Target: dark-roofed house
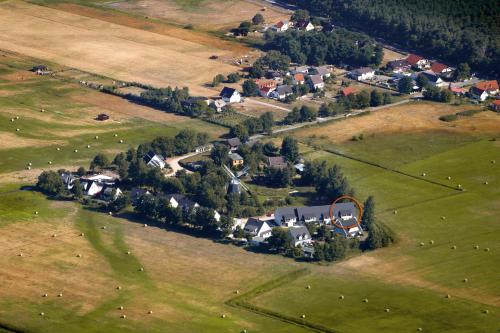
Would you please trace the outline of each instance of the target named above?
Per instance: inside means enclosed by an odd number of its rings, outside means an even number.
[[[50,72],[49,68],[45,65],[37,65],[30,70],[38,75],[46,75],[50,73]]]
[[[236,153],[230,153],[228,156],[230,160],[231,164],[232,167],[236,167],[241,166],[244,164],[244,160],[242,156]]]
[[[324,205],[320,206],[285,207],[277,208],[275,212],[275,220],[276,224],[289,227],[298,224],[310,223],[331,224],[330,209],[330,205]],[[335,219],[355,218],[355,205],[351,202],[346,203],[337,203],[333,209],[332,214]]]
[[[315,75],[310,75],[309,78],[309,83],[311,87],[311,89],[316,90],[320,90],[324,88],[325,84],[322,75],[317,74]]]
[[[272,233],[272,229],[270,225],[265,221],[258,219],[253,218],[249,218],[243,229],[246,232],[255,237],[259,237],[260,238],[265,239],[270,237]]]
[[[428,80],[430,85],[438,87],[443,87],[447,85],[447,83],[442,80],[437,74],[430,70],[428,70],[420,73],[419,75],[424,75]]]
[[[352,79],[360,81],[363,80],[368,80],[373,78],[375,74],[375,70],[373,68],[367,67],[363,67],[354,70],[348,73],[348,76]]]
[[[314,30],[315,27],[314,26],[310,21],[306,20],[307,21],[300,21],[295,23],[295,27],[299,30],[305,31],[309,31]]]
[[[154,153],[153,151],[149,151],[144,157],[143,159],[147,166],[155,168],[159,168],[161,169],[165,168],[166,162],[165,164],[164,158],[160,155]]]
[[[280,85],[274,91],[270,93],[270,97],[280,100],[283,100],[288,96],[292,95],[293,93],[292,87],[288,85]]]
[[[60,176],[62,181],[65,186],[67,190],[71,190],[73,188],[75,180],[79,179],[71,173],[62,173]]]
[[[133,205],[136,205],[143,196],[147,195],[151,195],[151,193],[146,189],[141,188],[137,187],[133,187],[130,193],[130,198]]]
[[[221,92],[220,95],[221,98],[227,103],[237,103],[241,102],[241,96],[239,92],[235,89],[227,87],[224,87]]]
[[[390,70],[395,73],[399,73],[408,71],[411,67],[411,66],[407,61],[406,59],[398,59],[400,60],[395,60],[388,62],[386,67]]]
[[[239,180],[237,179],[231,179],[231,180],[228,187],[228,193],[233,194],[241,194],[241,184]]]
[[[280,207],[275,210],[275,223],[278,225],[288,227],[294,226],[297,221],[297,217],[295,209],[295,207]]]
[[[312,239],[310,234],[307,228],[303,226],[299,226],[301,227],[295,227],[291,228],[288,230],[289,234],[291,237],[291,245],[294,246],[303,246],[312,243]]]
[[[168,200],[172,208],[180,208],[184,210],[184,211],[188,211],[196,208],[200,206],[199,204],[191,200],[184,195],[182,194],[168,194],[164,196]]]
[[[283,156],[278,156],[276,157],[267,157],[266,159],[266,163],[267,167],[272,168],[278,169],[282,169],[286,168],[288,164]]]
[[[237,150],[240,145],[241,147],[241,143],[242,144],[239,138],[238,137],[234,137],[234,138],[227,139],[227,144],[232,151]]]

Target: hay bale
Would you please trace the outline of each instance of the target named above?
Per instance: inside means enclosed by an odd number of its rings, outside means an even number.
[[[429,244],[430,242],[430,244],[434,244],[434,240],[430,240]]]
[[[147,227],[149,225],[145,224],[144,223],[143,227]]]
[[[450,293],[449,295],[448,293],[445,297],[445,298],[450,299],[451,297]]]
[[[87,148],[91,148],[91,145],[87,145]]]
[[[77,254],[77,257],[80,258],[83,256],[81,254]]]
[[[489,310],[486,309],[484,310],[483,311],[484,314],[489,314]]]
[[[339,298],[340,299],[344,300],[343,299],[345,298],[344,295],[340,295]]]
[[[391,309],[387,308],[386,307],[385,312],[389,313],[387,312],[390,312],[390,310]]]
[[[19,118],[19,116],[14,117],[16,118],[17,121]]]
[[[311,289],[311,287],[312,286],[308,285],[307,284],[306,289]]]
[[[420,246],[424,246],[425,244],[426,243],[422,242],[421,241]]]
[[[99,136],[96,135],[95,138],[95,140],[99,139]]]
[[[19,132],[21,130],[18,128],[16,128],[16,131]]]
[[[459,184],[458,183],[457,188],[462,188],[462,186],[463,185]]]
[[[468,278],[464,278],[463,281],[465,283],[469,282],[468,281]]]
[[[140,266],[139,271],[143,272],[141,271],[144,271],[144,269],[145,268],[141,267]]]
[[[106,226],[102,226],[101,229],[103,229],[103,230],[107,228]]]
[[[113,212],[108,212],[108,213],[111,217],[113,214]]]
[[[450,248],[454,250],[458,248],[456,247],[458,246],[454,245]]]
[[[495,160],[491,160],[491,163],[494,164],[497,162]]]
[[[447,218],[445,216],[441,216],[441,219],[444,220]]]
[[[489,184],[488,181],[485,181],[484,184],[487,185]]]
[[[80,232],[80,236],[83,237],[84,235],[83,231],[81,234]]]
[[[453,178],[450,176],[448,176],[447,179],[450,180]]]
[[[42,295],[44,296],[42,297],[48,297],[48,294],[46,293]]]
[[[32,163],[30,162],[27,164],[30,166],[32,166]]]
[[[421,332],[424,330],[420,327],[416,329],[418,330],[417,331]]]
[[[239,294],[239,290],[236,290],[235,293],[238,294]]]
[[[123,143],[124,142],[121,138],[119,141],[119,143]]]
[[[129,251],[127,251],[126,254],[129,255],[132,253]]]
[[[398,212],[397,210],[394,210],[393,213],[394,214],[396,215]]]
[[[125,308],[123,306],[119,306],[118,308],[119,310],[123,310]]]
[[[365,303],[368,303],[369,302],[367,298],[363,299],[364,304]]]
[[[121,286],[117,286],[116,288],[117,290],[121,290],[123,288]]]
[[[150,310],[149,309],[148,314],[152,314],[153,312],[154,311]]]
[[[29,166],[28,165],[27,170],[31,170],[31,167]]]
[[[45,315],[44,312],[39,312],[41,313],[38,315],[43,316]]]
[[[247,331],[248,330],[244,329],[240,332],[243,333],[247,333]]]
[[[424,173],[420,174],[424,177],[426,176],[426,173]]]
[[[476,249],[479,249],[479,247],[480,246],[476,245],[475,244],[474,249],[478,250]]]
[[[302,314],[301,317],[302,319],[306,318],[305,314]]]
[[[114,136],[115,137],[117,137],[119,135],[115,133]]]
[[[34,214],[37,215],[40,213],[37,211],[35,211]]]
[[[62,297],[63,295],[64,294],[60,293],[59,292],[58,297]]]
[[[13,118],[12,117],[10,121],[13,122],[14,122],[15,119]]]
[[[60,148],[58,147],[55,149],[58,151],[60,151]]]
[[[220,314],[222,315],[219,317],[224,318],[227,316],[225,314]]]
[[[485,252],[489,252],[490,251],[490,247],[489,249],[488,247],[484,249]]]
[[[120,318],[125,319],[126,317],[126,315],[124,314],[120,316],[122,317]]]
[[[48,164],[51,165],[52,163],[52,161],[48,161]]]
[[[79,151],[76,149],[73,151],[76,153]]]
[[[39,111],[41,112],[45,112],[45,110],[43,108]]]
[[[23,253],[19,253],[18,256],[22,257],[23,255]]]
[[[52,236],[53,238],[57,237],[57,234],[53,234]]]

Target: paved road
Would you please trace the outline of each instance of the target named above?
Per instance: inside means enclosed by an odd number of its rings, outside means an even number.
[[[283,107],[273,104],[260,101],[251,99],[252,98],[245,98],[245,102],[247,102],[261,105],[277,109],[282,110],[287,112],[291,112],[293,110]]]

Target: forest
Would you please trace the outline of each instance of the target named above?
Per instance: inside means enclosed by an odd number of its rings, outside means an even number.
[[[382,38],[390,43],[399,45],[409,50],[414,50],[428,57],[435,58],[453,65],[466,62],[475,70],[494,77],[500,75],[500,21],[497,16],[500,11],[500,2],[496,0],[458,0],[454,1],[444,0],[427,1],[409,0],[380,0],[376,1],[366,0],[287,0],[287,2],[295,4],[310,11],[313,15],[330,18],[333,24],[369,34],[370,36]]]

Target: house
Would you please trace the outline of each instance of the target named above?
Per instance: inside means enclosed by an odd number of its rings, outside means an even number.
[[[500,100],[495,100],[494,102],[490,104],[490,109],[497,112],[500,112]]]
[[[359,81],[372,79],[375,75],[375,70],[369,67],[363,67],[354,70],[348,73],[348,77],[352,79],[357,80]]]
[[[288,165],[284,157],[282,156],[279,156],[275,157],[267,157],[266,159],[266,163],[267,167],[272,168],[279,169],[283,169],[287,167]]]
[[[325,86],[325,84],[322,76],[318,74],[314,75],[310,75],[309,78],[309,83],[311,87],[311,89],[316,90],[322,90]]]
[[[298,174],[302,174],[304,172],[305,168],[305,164],[303,163],[297,163],[299,164],[295,164],[294,167],[296,171]]]
[[[259,88],[259,92],[262,97],[269,97],[272,92],[276,89],[276,81],[274,80],[257,80],[256,82]]]
[[[197,153],[202,153],[211,151],[213,149],[214,145],[210,143],[210,144],[205,145],[196,147],[194,151]]]
[[[101,113],[103,114],[99,114],[96,118],[96,120],[100,121],[104,121],[109,119],[110,118],[107,114]]]
[[[265,74],[265,77],[269,79],[272,79],[276,81],[276,80],[280,80],[282,76],[282,73],[280,71],[274,70],[267,70]]]
[[[83,190],[84,195],[90,196],[92,197],[97,195],[100,194],[106,185],[104,183],[97,181],[82,181],[81,183]]]
[[[454,95],[459,96],[463,96],[467,92],[466,89],[459,87],[452,86],[450,83],[449,88],[449,89]]]
[[[276,209],[275,214],[275,223],[278,225],[289,227],[299,224],[310,223],[331,224],[330,205],[324,205],[320,206],[289,207],[281,207]],[[355,205],[351,202],[346,203],[337,203],[332,212],[332,216],[336,219],[340,219],[343,217],[355,218]]]
[[[67,190],[71,190],[73,188],[74,184],[74,183],[78,178],[70,173],[62,173],[60,176],[62,181],[65,186]]]
[[[210,102],[209,106],[217,112],[222,112],[224,108],[227,104],[223,99],[215,99]]]
[[[155,154],[153,151],[149,151],[144,157],[143,159],[147,166],[154,168],[158,168],[162,169],[165,168],[166,164],[163,157],[160,155]]]
[[[295,25],[295,27],[299,30],[306,31],[310,31],[315,29],[314,25],[309,21],[307,20],[305,21],[298,21]]]
[[[427,70],[422,72],[418,75],[424,75],[428,80],[430,85],[433,86],[439,87],[443,87],[447,85],[447,83],[442,80],[438,75],[431,70]]]
[[[106,201],[113,201],[115,200],[122,195],[123,195],[123,193],[120,188],[116,187],[117,188],[111,187],[106,187],[101,193],[102,199]]]
[[[334,232],[339,235],[348,238],[354,237],[362,235],[362,231],[360,227],[356,218],[351,218],[349,219],[337,219],[336,221],[336,225],[334,228]],[[342,228],[336,226],[338,225],[342,226]]]
[[[99,173],[90,175],[86,175],[81,177],[81,181],[95,181],[104,183],[108,185],[112,185],[116,182],[115,181],[119,179],[119,175],[113,172],[103,172]]]
[[[322,76],[325,80],[325,78],[329,78],[331,75],[331,74],[330,70],[328,66],[321,66],[317,67],[313,67],[313,72],[316,74]]]
[[[230,160],[231,164],[232,167],[236,167],[241,166],[244,164],[244,159],[239,154],[235,153],[230,153],[228,156]]]
[[[395,73],[400,73],[408,71],[411,67],[411,66],[407,61],[406,59],[398,59],[400,60],[395,60],[388,62],[386,66],[388,70],[390,70]]]
[[[44,65],[37,65],[30,70],[38,75],[45,75],[50,74],[50,71],[48,67]]]
[[[287,20],[282,20],[278,22],[272,27],[272,31],[273,30],[277,32],[283,32],[289,29],[290,25],[290,22]]]
[[[200,205],[181,194],[167,194],[165,197],[169,203],[172,208],[180,208],[185,211],[189,211],[197,208],[201,206]]]
[[[293,84],[295,85],[304,84],[305,82],[305,75],[302,73],[297,73],[293,75],[292,80]]]
[[[232,178],[228,187],[228,193],[233,194],[241,194],[242,190],[241,191],[241,187],[242,189],[240,181],[237,179],[233,178],[233,180]]]
[[[265,239],[270,237],[272,233],[272,229],[270,225],[265,221],[263,221],[259,219],[253,218],[249,218],[243,229],[246,232],[255,237],[259,237]]]
[[[275,223],[280,226],[290,227],[294,226],[297,221],[297,216],[295,211],[295,207],[280,207],[275,210]]]
[[[429,61],[426,59],[420,56],[413,54],[409,54],[407,58],[406,59],[407,62],[410,66],[415,67],[420,69],[424,69],[429,67]]]
[[[487,98],[491,96],[495,96],[499,91],[499,86],[497,81],[495,80],[491,80],[489,81],[485,81],[477,83],[475,86],[471,87],[469,91],[471,95],[472,98],[481,100],[482,101],[486,100]]]
[[[341,91],[341,95],[344,97],[346,97],[357,92],[357,89],[351,86],[344,88]]]
[[[309,72],[309,66],[298,66],[291,70],[291,74],[293,75],[294,74],[300,73],[304,74],[308,74]]]
[[[227,87],[224,87],[221,92],[219,96],[221,97],[224,102],[229,103],[240,103],[241,101],[241,96],[239,92],[235,89]]]
[[[312,243],[312,239],[310,234],[308,230],[305,226],[301,226],[299,227],[289,228],[288,232],[291,237],[291,245],[295,247],[301,245],[299,246],[304,246]]]
[[[230,150],[233,151],[237,150],[241,145],[242,144],[239,138],[238,137],[234,137],[234,138],[227,139],[227,141],[226,142],[229,147]]]
[[[444,64],[437,62],[433,62],[431,65],[431,70],[435,73],[439,75],[447,76],[453,72],[453,68],[450,67]]]
[[[137,187],[133,187],[130,193],[130,195],[131,201],[133,205],[136,205],[143,196],[147,195],[151,195],[151,193],[146,189],[141,188]]]
[[[279,85],[272,93],[271,91],[270,97],[280,100],[283,100],[288,96],[292,95],[293,93],[292,87],[288,85]]]

